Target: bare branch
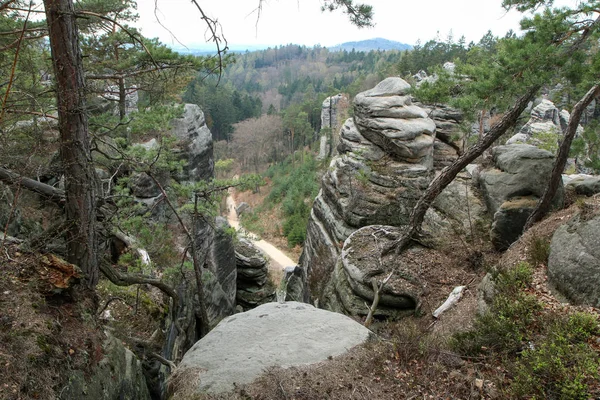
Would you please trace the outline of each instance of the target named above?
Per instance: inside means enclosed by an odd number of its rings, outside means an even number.
[[[17,62],[20,54],[21,44],[27,28],[27,24],[30,16],[33,3],[34,2],[30,1],[29,9],[24,22],[23,28],[21,31],[19,39],[17,45],[10,76],[8,85],[2,105],[2,109],[0,115],[0,124],[4,120],[6,105],[14,79],[15,75]]]

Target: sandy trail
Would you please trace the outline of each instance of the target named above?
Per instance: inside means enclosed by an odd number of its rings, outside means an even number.
[[[264,240],[253,240],[249,238],[252,242],[255,245],[265,253],[271,260],[269,268],[276,274],[281,274],[281,272],[285,267],[297,265],[297,261],[291,259],[280,250],[270,243]],[[237,230],[239,230],[240,226],[236,211],[236,203],[231,190],[226,200],[226,202],[228,213],[227,217],[229,224]]]

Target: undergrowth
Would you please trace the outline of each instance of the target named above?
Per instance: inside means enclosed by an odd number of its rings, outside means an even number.
[[[453,336],[453,346],[460,353],[466,356],[482,357],[492,364],[504,365],[509,377],[508,381],[504,383],[504,389],[508,398],[563,399],[590,399],[589,384],[598,378],[598,369],[600,365],[597,354],[589,343],[594,335],[598,335],[598,322],[595,316],[585,313],[575,313],[565,315],[556,310],[543,310],[541,303],[527,291],[532,281],[532,267],[526,263],[519,263],[516,267],[494,273],[495,292],[494,299],[488,311],[477,317],[471,330]]]

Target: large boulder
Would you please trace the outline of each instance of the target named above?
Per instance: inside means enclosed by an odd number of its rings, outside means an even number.
[[[540,149],[534,146],[522,144],[512,144],[514,145],[497,146],[492,151],[492,157],[494,166],[481,172],[479,176],[479,182],[489,213],[493,216],[494,222],[491,235],[496,248],[503,251],[519,237],[525,222],[532,210],[535,202],[543,195],[552,171],[554,160],[554,156],[548,151]],[[561,183],[553,200],[553,207],[561,207],[564,200],[564,189]]]
[[[413,313],[420,303],[420,299],[423,288],[413,270],[414,266],[403,257],[388,256],[382,257],[381,252],[401,230],[392,226],[373,225],[364,227],[356,231],[345,241],[343,249],[328,283],[325,289],[324,307],[329,310],[355,316],[363,317],[367,315],[368,310],[364,303],[371,305],[375,296],[372,279],[380,283],[392,272],[391,278],[381,291],[379,303],[374,316],[380,318],[398,318]]]
[[[587,175],[583,174],[578,174],[574,175],[563,175],[563,182],[567,190],[572,190],[575,194],[588,196],[592,196],[600,192],[600,176]]]
[[[430,168],[433,164],[432,151],[436,126],[433,120],[428,117],[426,112],[420,107],[413,105],[409,92],[411,85],[399,78],[387,78],[372,89],[358,94],[354,100],[355,122],[363,136],[383,149],[396,160],[409,163],[420,163]]]
[[[596,216],[586,221],[585,215],[579,214],[557,229],[554,234],[550,246],[550,254],[548,262],[548,274],[550,283],[556,287],[562,294],[575,303],[588,305],[596,308],[600,307],[600,216]]]
[[[372,334],[369,330],[353,320],[343,315],[315,308],[307,303],[287,302],[283,304],[271,303],[262,305],[250,311],[234,315],[224,320],[213,330],[194,345],[185,355],[180,365],[179,375],[194,377],[186,380],[186,385],[196,393],[221,393],[233,390],[235,386],[250,383],[265,372],[268,367],[288,367],[314,364],[345,353],[351,348],[367,341]],[[175,387],[175,393],[185,388]]]

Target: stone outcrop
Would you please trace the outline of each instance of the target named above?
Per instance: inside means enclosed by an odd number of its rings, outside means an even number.
[[[199,378],[193,382],[195,393],[220,393],[233,390],[234,386],[250,383],[265,372],[268,367],[287,367],[314,364],[345,353],[351,348],[368,340],[371,335],[370,331],[355,321],[343,315],[315,308],[307,304],[295,302],[287,302],[283,304],[271,303],[262,305],[248,312],[236,314],[225,319],[212,331],[193,346],[185,355],[180,365],[179,373],[184,374],[188,372]]]
[[[172,127],[171,131],[178,140],[180,144],[178,149],[179,157],[187,162],[182,175],[179,179],[193,181],[211,179],[214,175],[213,143],[211,133],[206,124],[204,113],[196,104],[185,104],[184,113],[182,117],[176,119],[171,122]]]
[[[563,175],[563,182],[565,185],[565,189],[572,190],[575,194],[588,196],[592,196],[600,192],[600,176],[596,176],[583,174],[577,174],[575,175]]]
[[[322,132],[320,138],[320,147],[317,159],[322,160],[331,156],[339,143],[339,137],[336,132],[342,121],[340,121],[340,107],[344,107],[344,109],[348,102],[347,96],[343,94],[338,94],[327,98],[322,102],[321,117],[321,126]]]
[[[101,349],[103,357],[91,372],[80,370],[73,370],[67,386],[62,388],[59,397],[65,400],[111,400],[115,399],[132,400],[151,400],[150,395],[142,369],[142,364],[139,359],[116,338],[109,333]]]
[[[535,206],[538,199],[543,195],[553,167],[554,156],[549,152],[530,145],[518,144],[498,146],[492,150],[492,157],[494,166],[481,172],[479,178],[479,184],[484,196],[489,213],[493,216],[493,222],[491,234],[492,241],[497,249],[504,250],[519,237],[526,220]],[[554,207],[561,207],[564,199],[564,190],[561,184],[553,201]]]
[[[307,283],[313,296],[321,296],[319,306],[351,314],[364,313],[365,291],[359,290],[362,286],[353,282],[340,258],[342,247],[349,236],[358,229],[370,225],[390,225],[400,227],[407,225],[410,213],[423,192],[428,186],[435,173],[433,168],[436,124],[424,109],[413,104],[409,92],[410,86],[400,78],[388,78],[372,89],[357,95],[354,101],[354,118],[346,120],[340,131],[339,156],[334,158],[322,179],[321,190],[314,202],[309,220],[305,245],[300,261],[300,266],[307,277]],[[465,173],[440,195],[426,217],[425,226],[436,232],[454,232],[456,226],[468,228],[470,218],[474,219],[485,210],[470,185],[470,174]],[[395,302],[386,312],[388,316],[398,316],[417,304],[414,298],[412,303]],[[459,115],[448,109],[435,114],[441,121],[460,120]],[[304,301],[308,301],[309,294],[305,292]]]
[[[358,95],[354,101],[354,118],[346,121],[340,131],[339,155],[332,160],[328,171],[322,179],[321,191],[314,202],[309,220],[305,245],[299,264],[305,271],[311,290],[322,291],[332,273],[344,241],[358,228],[374,224],[403,225],[407,224],[410,211],[432,178],[433,150],[435,124],[422,109],[412,104],[408,91],[410,86],[400,78],[388,78],[372,89]],[[308,292],[303,300],[308,301]]]
[[[588,220],[586,216],[581,213],[574,217],[566,224],[558,228],[554,234],[550,246],[550,254],[548,262],[548,274],[550,283],[556,287],[567,298],[577,304],[583,304],[595,307],[600,307],[600,216],[596,216]]]
[[[235,248],[235,254],[237,273],[237,290],[236,295],[237,305],[241,306],[243,310],[249,310],[261,304],[272,301],[274,297],[274,288],[268,284],[268,260],[261,250],[245,238],[238,238]]]
[[[400,230],[396,227],[377,225],[370,225],[356,231],[345,241],[343,249],[337,262],[330,282],[325,289],[324,303],[330,310],[354,316],[366,316],[368,312],[365,303],[370,305],[373,301],[375,295],[371,279],[381,281],[393,271],[392,276],[380,294],[379,304],[374,316],[386,318],[398,318],[411,313],[418,307],[423,289],[418,279],[411,269],[416,266],[404,262],[403,258],[392,256],[382,259],[381,250],[390,243],[395,234],[399,234]]]
[[[549,99],[542,99],[540,103],[531,109],[531,116],[529,120],[520,130],[520,131],[509,139],[506,144],[525,143],[543,147],[556,147],[559,140],[566,128],[570,118],[568,111],[564,110],[559,110]]]

